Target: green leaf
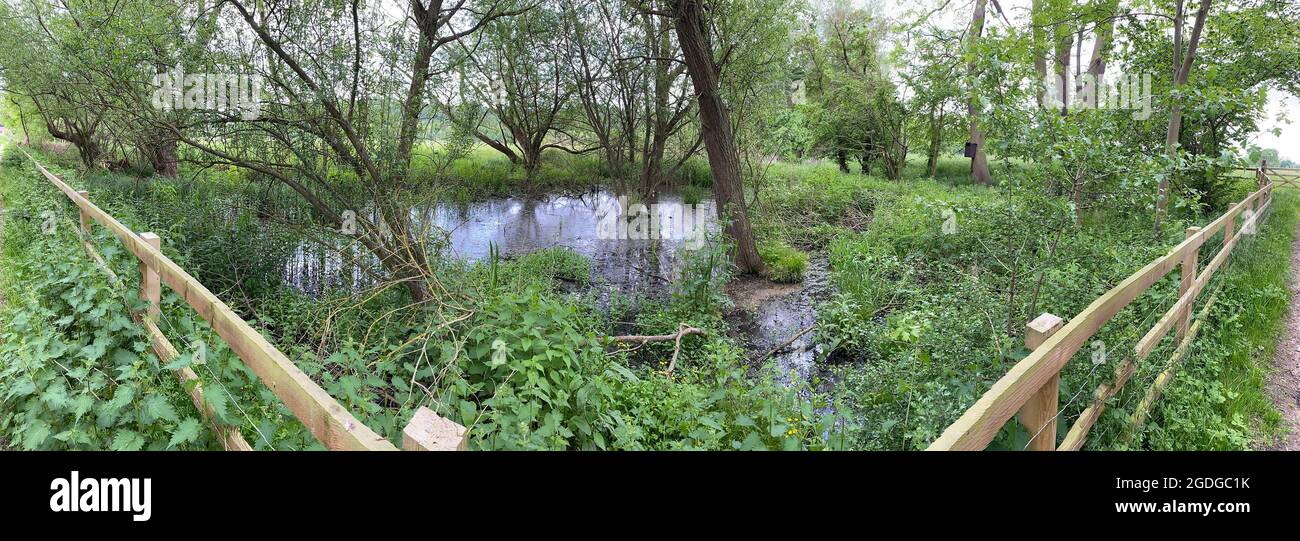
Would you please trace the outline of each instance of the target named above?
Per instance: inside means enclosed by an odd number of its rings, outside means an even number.
[[[24,432],[23,447],[26,450],[37,450],[41,444],[43,444],[51,432],[52,427],[43,421],[36,421]]]
[[[48,386],[41,396],[41,398],[51,410],[60,411],[64,409],[68,402],[68,398],[66,390],[62,383],[57,382]]]
[[[144,412],[150,420],[162,419],[174,422],[178,420],[178,416],[173,406],[162,396],[158,394],[151,394],[144,401]]]
[[[197,440],[199,433],[200,425],[199,421],[193,418],[186,418],[184,421],[180,422],[176,430],[169,441],[168,446],[174,447],[182,443],[190,443]]]
[[[112,398],[107,404],[107,410],[115,412],[119,411],[132,402],[135,397],[135,390],[133,386],[129,384],[123,384],[118,387],[114,393]]]
[[[218,389],[206,388],[203,393],[206,402],[212,409],[219,421],[225,424],[229,424],[228,400],[225,392]]]
[[[105,336],[99,336],[94,339],[92,343],[87,345],[81,349],[80,354],[89,360],[94,361],[103,357],[106,352],[110,339]]]
[[[783,422],[775,422],[770,427],[770,435],[773,437],[780,437],[784,435],[787,430],[789,430],[789,426]]]
[[[94,404],[94,398],[88,393],[83,392],[75,397],[72,402],[73,412],[76,420],[80,420],[86,413],[90,412]]]
[[[165,369],[175,371],[191,366],[193,362],[193,358],[191,353],[187,351],[188,352],[181,353],[171,362],[164,366]]]
[[[9,393],[11,396],[20,397],[29,395],[36,392],[36,387],[33,381],[29,379],[23,379],[16,383]]]
[[[126,349],[117,348],[113,350],[111,357],[114,365],[131,365],[138,359],[138,355]]]
[[[750,432],[741,445],[740,450],[747,451],[766,450],[766,446],[757,432]]]
[[[135,431],[123,429],[116,432],[110,446],[110,450],[117,451],[138,451],[142,449],[145,443],[144,437]]]

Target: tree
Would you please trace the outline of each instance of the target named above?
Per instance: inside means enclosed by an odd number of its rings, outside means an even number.
[[[712,173],[719,217],[725,221],[727,234],[735,244],[735,262],[742,272],[767,274],[767,267],[759,255],[749,221],[739,163],[739,153],[729,113],[721,95],[720,70],[713,46],[710,19],[714,12],[705,10],[706,0],[669,0],[669,11],[693,86],[699,110],[700,126]],[[721,4],[715,1],[708,7],[715,8]]]
[[[593,0],[567,4],[566,31],[575,51],[570,61],[570,68],[588,130],[604,150],[605,161],[613,175],[621,180],[637,178],[641,192],[651,199],[664,181],[673,176],[698,149],[701,141],[697,132],[691,130],[694,110],[686,68],[674,40],[671,20],[624,4]],[[678,148],[675,157],[669,154],[675,142]]]
[[[567,64],[576,54],[573,41],[566,39],[562,31],[565,20],[560,10],[541,4],[525,8],[530,12],[527,17],[499,18],[485,25],[474,48],[461,42],[456,60],[467,67],[460,79],[461,98],[485,105],[497,127],[497,135],[489,135],[478,125],[469,126],[478,139],[524,168],[530,177],[540,169],[543,153],[550,148],[576,154],[590,152],[600,148],[578,150],[555,140],[562,135],[571,144],[577,138],[568,131],[563,113],[575,91]],[[444,112],[453,119],[454,111],[448,99],[444,104]],[[516,3],[513,8],[526,9]]]
[[[1183,50],[1184,0],[1177,0],[1176,5],[1174,43],[1174,87],[1172,91],[1174,96],[1173,104],[1167,132],[1166,151],[1172,164],[1178,162],[1178,145],[1183,113],[1183,106],[1178,93],[1187,82],[1195,58],[1212,0],[1201,0],[1191,35],[1189,39],[1185,56]],[[1154,223],[1155,236],[1160,236],[1160,225],[1166,211],[1169,187],[1169,175],[1162,177],[1159,183],[1156,201],[1156,211]]]
[[[799,60],[807,64],[807,92],[811,99],[809,113],[815,144],[821,153],[834,159],[845,174],[849,172],[849,159],[856,161],[862,174],[868,174],[872,163],[880,162],[887,177],[895,180],[901,177],[908,149],[910,119],[914,111],[900,96],[898,85],[889,75],[889,65],[882,44],[889,32],[884,20],[868,11],[841,5],[825,14],[821,21],[823,37],[809,32],[800,42]],[[901,77],[906,80],[912,75],[905,72]]]
[[[958,118],[950,108],[959,107],[960,90],[958,72],[961,66],[960,47],[960,36],[934,27],[927,27],[914,32],[905,51],[905,61],[901,75],[912,95],[910,99],[913,108],[923,115],[923,121],[918,130],[918,136],[926,140],[927,175],[933,178],[937,173],[939,158],[948,135],[954,129],[952,119]]]
[[[0,6],[0,62],[4,70],[7,91],[31,103],[43,123],[46,134],[75,146],[84,167],[95,168],[102,157],[105,140],[101,129],[108,113],[104,108],[90,105],[87,92],[94,85],[87,71],[62,69],[69,64],[74,64],[75,49],[65,46],[65,41],[82,40],[78,20],[69,13],[58,14],[55,7],[45,2],[33,2],[15,7],[5,4]]]
[[[358,2],[340,3],[304,10],[278,5],[251,8],[238,0],[229,1],[248,35],[230,44],[234,64],[260,66],[275,95],[287,97],[282,103],[267,103],[259,117],[242,123],[225,114],[204,125],[203,137],[176,130],[177,138],[208,156],[210,162],[239,166],[280,182],[301,196],[326,222],[343,230],[355,230],[355,240],[373,254],[395,283],[402,285],[417,305],[433,300],[430,284],[435,284],[422,235],[415,229],[401,194],[406,192],[412,154],[427,101],[427,85],[434,76],[448,70],[435,64],[439,50],[477,33],[495,20],[524,13],[530,6],[518,7],[502,2],[444,5],[443,0],[410,0],[404,22],[393,39],[407,50],[367,50],[368,43],[384,44],[376,37],[386,26],[378,6],[363,13]],[[405,71],[369,67],[380,57],[410,58]],[[362,190],[347,190],[335,178],[337,170],[348,171]],[[389,96],[399,97],[394,108]]]
[[[966,44],[968,89],[969,95],[967,112],[969,123],[970,142],[974,145],[974,153],[971,159],[971,168],[972,176],[977,183],[986,185],[992,183],[987,158],[985,133],[981,130],[979,117],[980,99],[975,84],[978,63],[976,56],[979,52],[978,44],[984,30],[988,0],[976,0]]]

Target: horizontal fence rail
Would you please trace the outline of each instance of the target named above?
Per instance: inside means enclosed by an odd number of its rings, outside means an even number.
[[[1104,410],[1107,400],[1113,398],[1172,328],[1180,344],[1166,370],[1160,375],[1131,419],[1132,427],[1140,427],[1178,362],[1185,356],[1200,328],[1200,320],[1193,324],[1192,311],[1197,299],[1215,273],[1228,259],[1243,234],[1253,234],[1271,204],[1274,185],[1268,167],[1256,168],[1257,190],[1205,227],[1187,229],[1185,240],[1164,256],[1152,262],[1097,299],[1067,323],[1050,314],[1045,314],[1029,324],[1025,339],[1026,347],[1032,351],[997,382],[926,450],[984,450],[1007,422],[1017,414],[1031,434],[1028,450],[1080,450],[1085,442],[1088,432]],[[1136,346],[1134,354],[1115,368],[1115,378],[1094,391],[1092,402],[1082,413],[1058,448],[1056,440],[1060,372],[1076,353],[1111,319],[1138,297],[1177,268],[1182,268],[1178,300]],[[1218,254],[1201,273],[1197,274],[1200,249],[1220,231],[1224,232],[1224,243]],[[1218,294],[1212,296],[1199,316],[1202,321]]]
[[[42,175],[78,207],[81,215],[80,231],[87,253],[106,270],[106,266],[88,237],[92,221],[108,229],[141,262],[141,297],[150,303],[146,313],[131,315],[143,325],[160,358],[166,360],[177,356],[176,350],[157,327],[161,283],[169,286],[194,309],[317,439],[329,450],[398,450],[393,444],[363,424],[207,288],[161,252],[159,238],[151,233],[135,233],[90,201],[88,192],[79,192],[51,173],[36,159],[23,150]],[[422,406],[403,431],[403,450],[464,450],[467,445],[467,429],[440,417]],[[217,424],[199,386],[195,386],[190,395],[226,450],[251,450],[237,430]],[[176,374],[184,382],[197,381],[199,377],[187,368]],[[111,282],[117,282],[116,276],[109,270]]]

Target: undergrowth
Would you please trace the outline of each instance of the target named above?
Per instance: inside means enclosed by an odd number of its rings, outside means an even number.
[[[832,292],[819,305],[816,340],[835,377],[833,394],[779,382],[772,365],[753,366],[725,315],[731,307],[723,288],[733,273],[725,245],[714,239],[684,262],[667,298],[630,300],[597,296],[590,262],[574,251],[560,248],[470,262],[437,255],[434,272],[444,294],[434,306],[412,309],[403,290],[380,283],[331,283],[309,294],[286,280],[285,267],[306,239],[320,236],[306,207],[270,184],[230,171],[205,171],[194,182],[55,170],[134,230],[154,230],[164,237],[164,251],[215,291],[363,422],[397,444],[404,424],[421,405],[470,428],[472,449],[921,449],[1029,352],[1022,347],[1025,322],[1046,311],[1067,319],[1173,245],[1180,230],[1222,210],[1177,211],[1154,243],[1141,199],[1115,200],[1086,211],[1044,190],[1031,169],[996,187],[969,186],[949,179],[896,182],[837,171],[833,165],[773,165],[751,211],[762,254],[778,281],[801,281],[811,252],[826,255]],[[6,154],[0,187],[8,211],[0,270],[6,301],[0,374],[0,436],[23,448],[214,448],[215,444],[167,368],[159,365],[112,290],[83,255],[70,231],[41,236],[40,212],[51,209],[64,221],[76,216],[48,185]],[[1273,216],[1223,271],[1223,289],[1200,340],[1136,443],[1127,440],[1122,426],[1158,363],[1143,367],[1094,429],[1089,448],[1244,449],[1278,434],[1278,419],[1262,389],[1273,345],[1287,302],[1286,272],[1298,204],[1295,195],[1280,192]],[[188,353],[176,366],[192,366],[215,393],[220,416],[260,449],[320,449],[287,409],[175,294],[164,289],[164,329]],[[1115,316],[1063,371],[1058,435],[1063,435],[1095,389],[1176,297],[1178,276],[1170,276]],[[554,170],[526,179],[506,162],[472,155],[452,165],[451,196],[469,199],[512,192],[524,181],[546,189],[588,182],[579,162],[556,162]],[[131,291],[135,260],[100,229],[94,239]],[[612,334],[671,335],[686,325],[705,334],[640,345],[615,344]],[[1031,434],[1012,421],[998,434],[991,449],[1021,449]],[[685,169],[687,198],[702,197],[709,182],[696,163]],[[1223,198],[1239,197],[1249,190],[1247,178]],[[1173,346],[1167,340],[1151,358],[1167,358]],[[193,363],[198,348],[207,362]]]
[[[1273,207],[1256,236],[1247,239],[1237,248],[1223,279],[1223,287],[1200,335],[1146,424],[1146,431],[1130,445],[1134,448],[1161,450],[1247,450],[1266,446],[1284,433],[1280,416],[1267,393],[1267,377],[1272,373],[1276,344],[1285,327],[1285,319],[1290,302],[1291,250],[1300,221],[1300,195],[1288,190],[1278,190]]]
[[[641,333],[673,333],[683,324],[703,327],[708,334],[684,339],[671,375],[664,366],[674,354],[672,343],[628,347],[610,342],[610,316],[584,289],[591,280],[589,261],[566,249],[544,250],[510,260],[494,257],[475,263],[442,259],[435,271],[447,295],[437,308],[412,309],[401,290],[381,284],[356,291],[333,289],[311,297],[283,282],[282,264],[301,240],[302,229],[280,230],[263,222],[268,202],[256,183],[218,179],[199,189],[179,181],[144,182],[109,174],[84,176],[58,167],[53,172],[79,188],[89,189],[94,200],[131,229],[160,231],[166,254],[203,277],[247,319],[362,422],[397,444],[406,421],[422,405],[470,428],[471,449],[817,449],[843,446],[836,418],[823,415],[828,399],[806,389],[777,384],[769,369],[753,370],[741,362],[744,353],[721,317],[727,261],[720,246],[702,250],[686,266],[688,277],[670,299],[638,308],[633,325]],[[165,368],[137,360],[139,373],[171,382],[169,369],[190,366],[200,373],[206,389],[218,390],[221,420],[236,426],[257,448],[316,449],[320,447],[280,402],[175,294],[164,289],[163,329],[186,354]],[[145,445],[160,449],[175,431],[169,414],[155,427],[130,417],[132,429],[146,438]],[[101,229],[95,241],[121,276],[133,276],[133,260]],[[22,186],[52,206],[54,187],[6,168],[6,191]],[[265,246],[259,261],[244,259],[219,243],[242,238]],[[56,378],[62,375],[60,351],[29,362]],[[33,413],[9,423],[9,435],[31,435]],[[82,258],[70,236],[49,251],[69,259]],[[42,418],[54,435],[69,429],[69,419]],[[212,445],[203,426],[193,441],[183,438],[175,444]],[[186,206],[196,188],[211,196],[210,202]],[[19,348],[29,337],[25,327],[5,342]],[[35,269],[60,267],[47,259],[31,259]],[[177,413],[186,405],[179,388],[172,391]],[[39,301],[50,294],[39,288],[30,293]],[[105,313],[126,313],[98,301]],[[128,343],[138,353],[144,351],[139,341]],[[200,343],[205,363],[195,362]],[[5,266],[7,276],[24,276]],[[117,333],[123,341],[139,334]],[[216,230],[234,223],[231,233]]]

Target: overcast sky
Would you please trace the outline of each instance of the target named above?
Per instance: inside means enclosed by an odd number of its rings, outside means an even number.
[[[1271,91],[1267,111],[1259,123],[1261,131],[1251,138],[1253,143],[1263,148],[1274,148],[1278,150],[1282,158],[1300,162],[1300,126],[1294,122],[1300,122],[1300,99],[1281,92]],[[940,2],[934,0],[851,0],[856,5],[879,4],[887,15],[897,18],[916,12],[927,12]],[[939,24],[953,28],[969,24],[971,2],[967,0],[951,0],[947,9],[936,13]],[[1031,0],[998,0],[1009,19],[1016,24],[1027,19]],[[990,5],[990,24],[1004,24]],[[1091,43],[1086,43],[1085,56],[1091,52]],[[1280,136],[1271,133],[1276,128],[1281,130]],[[822,0],[830,3],[836,0]]]

